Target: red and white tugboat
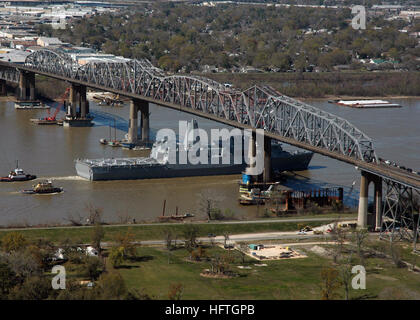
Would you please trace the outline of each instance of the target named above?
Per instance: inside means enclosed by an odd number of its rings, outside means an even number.
[[[12,170],[7,177],[0,177],[0,182],[8,182],[23,181],[27,181],[31,180],[36,179],[36,176],[34,175],[28,174],[23,171],[25,170],[20,169],[18,166],[18,161],[17,164],[16,169]]]

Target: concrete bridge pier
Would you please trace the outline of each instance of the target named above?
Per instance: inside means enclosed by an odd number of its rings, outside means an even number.
[[[369,224],[368,219],[368,206],[369,190],[369,186],[370,182],[374,183],[375,205],[375,220],[371,223],[375,230],[379,230],[381,227],[382,201],[382,181],[381,177],[371,174],[362,170],[361,172],[360,193],[359,198],[358,217],[358,221],[357,226],[363,228],[367,228]]]
[[[146,100],[141,100],[133,99],[130,103],[129,121],[128,142],[134,144],[140,143],[143,145],[147,145],[150,141],[149,130],[150,126],[149,122],[150,122],[149,104]],[[141,113],[141,139],[139,139],[138,132],[138,116],[139,110]]]
[[[22,101],[26,101],[27,99],[27,80],[25,72],[21,72],[20,75],[19,80],[19,84],[18,99]]]
[[[31,72],[22,72],[20,73],[19,82],[19,95],[18,99],[22,101],[34,101],[35,99],[35,73]]]
[[[139,101],[139,109],[141,113],[141,125],[142,133],[141,140],[142,144],[146,145],[150,142],[149,131],[150,126],[149,121],[150,123],[149,103],[146,101],[143,100]]]
[[[246,173],[247,174],[253,176],[253,179],[255,179],[254,171],[256,166],[256,131],[252,129],[252,132],[249,138],[248,155],[249,162],[247,167],[245,171]]]
[[[80,86],[79,89],[79,99],[80,113],[80,117],[84,119],[86,119],[88,112],[87,107],[86,88],[86,86]]]
[[[376,176],[376,178],[374,182],[375,204],[375,228],[376,232],[381,230],[382,220],[382,178],[378,176]]]
[[[139,103],[138,100],[134,99],[130,101],[129,120],[128,138],[128,142],[134,144],[138,143],[138,115],[139,107],[138,108]]]
[[[1,80],[0,78],[0,96],[5,96],[7,95],[7,91],[6,80]]]
[[[271,154],[271,138],[264,136],[264,162],[263,181],[265,183],[272,182],[272,173]]]
[[[74,127],[84,127],[92,125],[91,119],[92,118],[88,117],[89,112],[89,108],[88,103],[86,96],[86,86],[76,84],[72,83],[70,89],[69,96],[68,100],[69,100],[67,108],[66,117],[63,122],[63,126]]]
[[[71,84],[69,96],[69,101],[68,105],[67,116],[71,118],[76,118],[77,116],[77,111],[78,91],[78,86],[74,85],[76,84]]]
[[[27,74],[27,78],[29,90],[29,99],[30,101],[34,101],[35,99],[35,73],[30,72],[28,73]]]
[[[366,171],[362,171],[361,174],[360,191],[359,198],[358,217],[358,221],[357,223],[358,227],[365,228],[367,227],[368,202],[368,179]]]

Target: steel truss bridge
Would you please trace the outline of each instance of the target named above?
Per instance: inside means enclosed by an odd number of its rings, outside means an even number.
[[[0,61],[0,79],[18,83],[22,72],[34,73],[100,90],[111,92],[135,99],[144,100],[162,106],[182,111],[242,129],[263,129],[265,135],[276,140],[324,155],[356,166],[362,170],[382,177],[387,187],[383,212],[384,221],[394,220],[394,226],[384,225],[382,229],[393,234],[397,230],[399,235],[403,237],[401,225],[411,210],[402,203],[413,202],[413,193],[420,191],[420,176],[386,165],[379,160],[373,147],[372,139],[346,120],[286,96],[267,86],[254,86],[244,91],[226,87],[210,79],[197,76],[175,74],[168,75],[145,59],[141,60],[122,59],[118,62],[93,61],[81,66],[68,55],[50,50],[39,50],[28,56],[24,64],[20,65]],[[411,230],[417,231],[418,220],[412,217],[410,226]],[[406,190],[410,190],[408,198]]]

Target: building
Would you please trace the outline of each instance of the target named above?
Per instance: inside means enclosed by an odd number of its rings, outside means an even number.
[[[57,38],[53,37],[39,37],[37,40],[37,45],[44,47],[55,46],[64,44]]]

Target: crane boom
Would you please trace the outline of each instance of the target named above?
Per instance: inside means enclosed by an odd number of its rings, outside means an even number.
[[[56,119],[56,117],[61,108],[64,104],[66,99],[67,99],[70,89],[70,87],[67,87],[65,91],[60,98],[60,102],[56,108],[53,115],[51,116],[48,109],[47,113],[48,111],[48,116],[43,120],[51,121],[55,121]]]

